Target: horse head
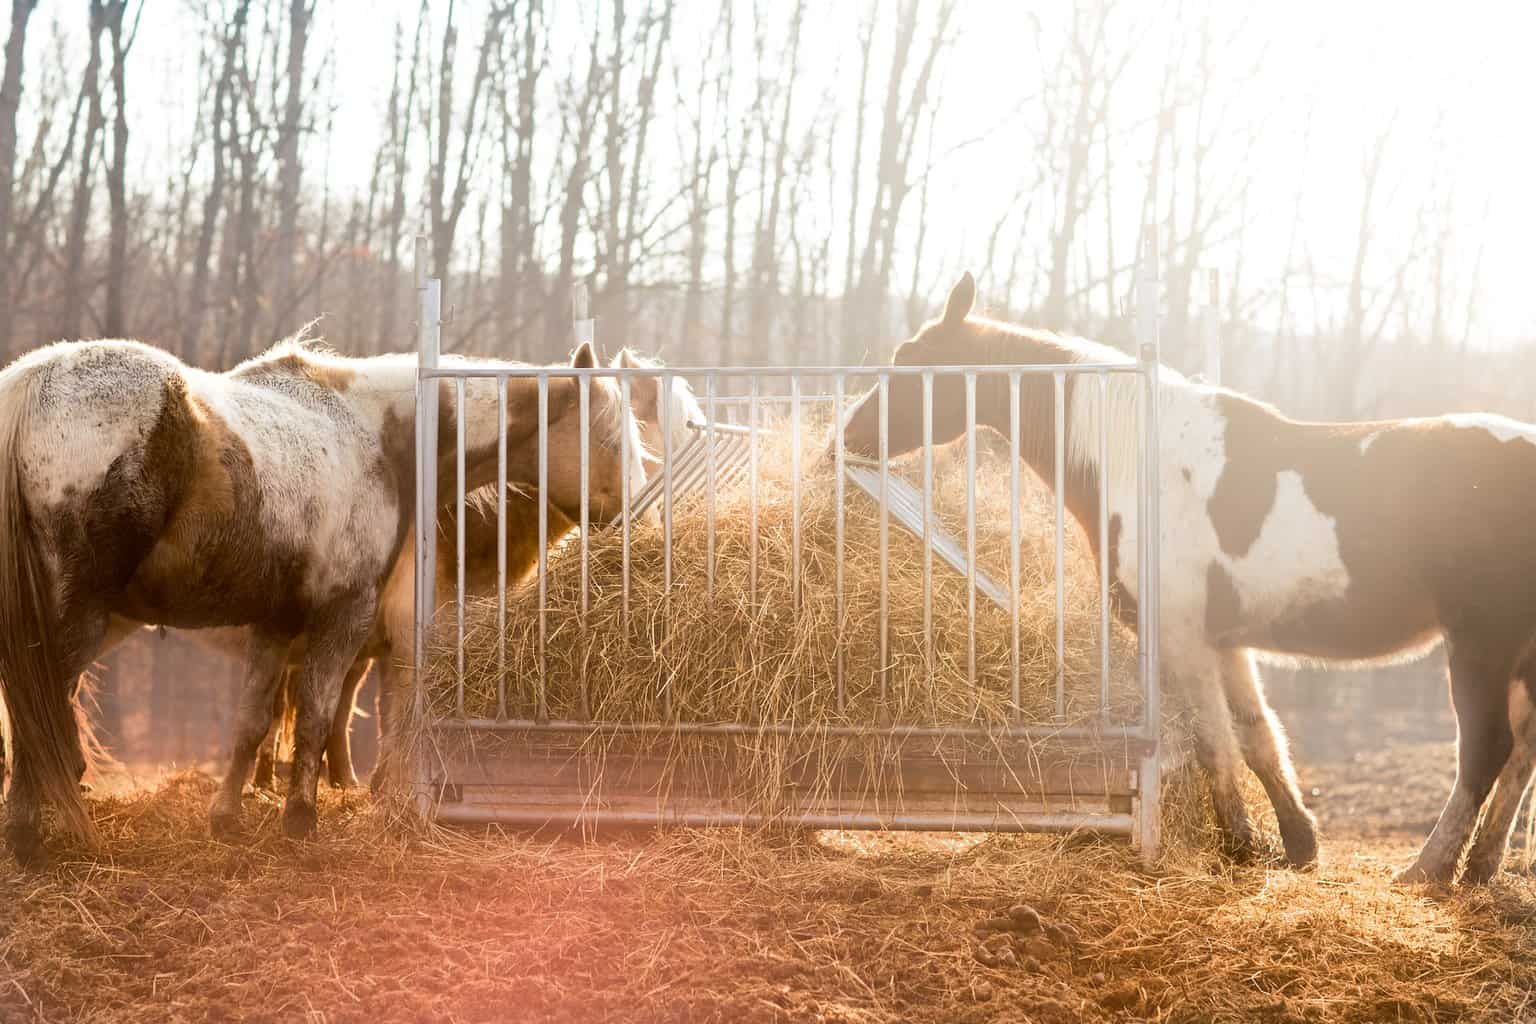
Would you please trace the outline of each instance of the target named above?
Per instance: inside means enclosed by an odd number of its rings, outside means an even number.
[[[599,526],[621,517],[626,476],[630,495],[637,493],[645,481],[644,444],[635,414],[624,402],[615,379],[596,375],[583,378],[551,376],[548,425],[547,500],[574,523],[580,520],[582,439],[581,391],[587,389],[587,450],[588,521]],[[591,344],[583,343],[571,357],[572,369],[594,369],[599,364]]]
[[[667,446],[666,434],[670,433],[671,449],[675,454],[693,437],[689,423],[704,424],[705,416],[687,379],[681,376],[672,376],[665,424],[661,399],[662,377],[658,375],[638,375],[630,378],[630,405],[646,449],[644,454],[645,468],[648,475],[658,471]],[[613,368],[662,370],[663,365],[659,359],[643,356],[626,347],[615,355],[610,364]]]
[[[969,317],[976,298],[975,280],[968,271],[952,289],[941,317],[925,323],[914,336],[898,346],[892,357],[893,366],[963,365],[985,362],[986,328]],[[907,374],[889,377],[887,409],[887,444],[891,457],[914,450],[923,444],[923,384],[921,376]],[[934,374],[931,412],[934,444],[944,444],[961,436],[966,430],[964,379],[959,374]],[[848,453],[874,459],[880,452],[881,405],[878,386],[870,390],[845,417],[844,445]]]

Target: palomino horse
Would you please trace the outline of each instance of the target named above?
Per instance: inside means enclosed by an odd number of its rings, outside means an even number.
[[[1330,663],[1405,658],[1445,640],[1459,737],[1457,780],[1439,821],[1402,881],[1450,880],[1496,780],[1497,794],[1469,857],[1464,880],[1483,881],[1499,869],[1516,808],[1533,768],[1528,687],[1536,615],[1536,527],[1526,499],[1536,493],[1536,427],[1485,414],[1363,423],[1304,423],[1233,391],[1195,384],[1166,369],[1160,373],[1161,561],[1162,666],[1196,705],[1197,756],[1209,777],[1217,821],[1232,854],[1251,857],[1254,839],[1235,776],[1240,755],[1261,780],[1277,814],[1288,862],[1303,867],[1316,861],[1316,829],[1301,797],[1283,734],[1255,676],[1255,651]],[[1096,381],[1079,386],[1067,375],[1064,449],[1069,459],[1063,501],[1083,527],[1097,559],[1108,559],[1117,617],[1135,621],[1137,547],[1136,456],[1140,378],[1117,377],[1102,408]],[[1101,345],[970,317],[976,286],[968,273],[951,292],[944,313],[896,350],[895,363],[910,365],[1122,363],[1127,357]],[[1054,477],[1054,397],[1050,376],[1025,375],[1020,388],[1022,456],[1044,482]],[[894,455],[922,445],[920,379],[902,375],[889,383],[889,449]],[[934,378],[934,442],[951,441],[965,432],[963,383],[955,375]],[[847,449],[873,457],[878,452],[879,402],[872,392],[848,415]],[[1009,432],[1008,388],[986,383],[977,391],[977,423]],[[1107,488],[1109,551],[1098,551],[1099,488]],[[1112,449],[1108,467],[1098,462],[1099,427],[1107,421]]]
[[[22,357],[0,374],[0,684],[12,731],[8,839],[23,864],[41,857],[41,804],[50,799],[68,829],[93,845],[98,837],[79,796],[78,781],[87,763],[70,705],[75,681],[101,645],[110,617],[188,628],[251,626],[250,661],[238,718],[232,770],[209,812],[214,825],[233,821],[252,756],[268,728],[274,688],[294,637],[306,637],[293,781],[284,811],[284,830],[297,837],[313,832],[319,755],[339,698],[342,677],[369,635],[384,583],[406,532],[414,468],[416,361],[404,356],[346,359],[289,342],[222,375],[191,369],[169,354],[132,342],[59,343]],[[457,418],[464,416],[467,486],[483,486],[496,475],[499,386],[487,379],[467,382],[462,410],[451,385],[441,385],[440,473],[452,479]],[[619,437],[635,428],[615,388],[593,388],[598,440],[592,473],[593,517],[600,522],[619,513],[622,478],[639,467],[619,463]],[[532,443],[540,425],[535,381],[511,377],[505,384],[509,474],[518,481],[536,480]],[[572,452],[578,433],[575,382],[557,379],[548,386],[551,452]],[[551,458],[550,496],[576,494],[575,459]],[[594,365],[593,351],[584,345],[574,363]]]
[[[379,693],[380,765],[374,776],[376,786],[389,774],[393,752],[386,722],[393,714],[393,701],[399,693],[398,664],[409,661],[414,635],[414,538],[408,536],[387,584],[374,630],[359,659],[348,672],[326,752],[327,771],[332,785],[340,787],[357,784],[350,757],[350,718],[357,692],[372,663]],[[630,409],[639,431],[647,472],[659,465],[659,454],[665,450],[663,420],[667,421],[674,452],[680,450],[691,437],[690,423],[702,424],[705,416],[686,377],[673,376],[669,414],[664,418],[659,397],[663,380],[657,376],[630,377]],[[495,492],[493,486],[471,494],[465,505],[465,597],[495,597],[498,580],[498,542]],[[506,581],[510,588],[536,571],[539,549],[537,492],[524,487],[509,487],[506,500]],[[457,584],[456,503],[449,503],[440,516],[435,592],[439,608],[453,603]],[[576,528],[580,508],[551,503],[547,511],[546,540],[551,548]],[[255,781],[258,786],[272,785],[277,738],[274,730],[257,761]],[[661,370],[663,363],[625,348],[613,356],[612,368]],[[243,643],[240,630],[216,630],[197,634],[226,651]],[[277,715],[283,714],[281,690]]]

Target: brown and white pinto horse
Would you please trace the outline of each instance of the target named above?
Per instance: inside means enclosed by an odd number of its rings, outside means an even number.
[[[1240,755],[1261,780],[1277,814],[1288,862],[1303,867],[1316,861],[1316,828],[1299,791],[1284,736],[1255,675],[1255,652],[1331,663],[1401,659],[1445,640],[1458,728],[1458,775],[1447,805],[1404,881],[1452,879],[1491,789],[1497,792],[1465,865],[1464,881],[1484,881],[1499,869],[1516,809],[1532,772],[1531,659],[1536,623],[1536,427],[1484,415],[1363,423],[1301,423],[1241,394],[1190,382],[1166,369],[1160,373],[1161,565],[1160,609],[1162,668],[1196,705],[1197,755],[1210,780],[1216,817],[1231,854],[1253,855],[1252,828],[1236,782]],[[1140,433],[1139,378],[1116,377],[1103,404],[1096,381],[1079,386],[1067,376],[1065,504],[1110,569],[1116,615],[1134,623],[1137,580],[1136,447]],[[897,364],[1049,364],[1127,360],[1106,346],[970,317],[976,286],[968,273],[951,292],[944,313],[896,351]],[[1024,376],[1021,387],[1022,455],[1044,482],[1054,471],[1053,384],[1048,376]],[[920,380],[897,376],[889,384],[889,446],[893,456],[922,445]],[[963,381],[953,375],[934,378],[934,441],[951,441],[965,432]],[[871,393],[848,415],[847,449],[873,457],[878,451],[878,401]],[[1008,390],[1001,379],[978,388],[977,422],[1007,434],[1010,427]],[[1107,487],[1109,551],[1098,550],[1098,496]],[[1098,430],[1107,416],[1111,464],[1099,464]]]
[[[191,369],[167,353],[133,342],[59,343],[24,356],[0,373],[0,685],[11,728],[12,775],[7,832],[14,854],[25,864],[41,857],[41,803],[51,800],[68,829],[93,844],[97,834],[79,797],[78,780],[86,765],[71,705],[75,681],[100,647],[111,616],[181,628],[250,626],[250,661],[239,713],[232,770],[209,812],[216,826],[238,814],[240,788],[271,717],[272,692],[295,637],[306,638],[293,782],[284,811],[284,830],[297,837],[314,831],[318,758],[332,721],[344,673],[369,635],[383,586],[406,531],[415,460],[415,361],[409,357],[342,358],[289,342],[222,375]],[[440,473],[453,478],[457,415],[465,416],[467,485],[483,486],[496,472],[498,387],[492,379],[466,383],[466,408],[458,411],[452,386],[441,386]],[[593,518],[599,521],[617,514],[622,476],[617,439],[634,424],[613,389],[594,388],[594,417],[606,425],[594,450],[607,453],[592,473]],[[529,378],[507,381],[509,474],[518,481],[536,480],[532,440],[539,427],[536,383]],[[558,379],[550,385],[550,443],[576,443],[576,385]],[[551,492],[574,493],[579,483],[568,459],[551,459]],[[593,365],[591,348],[582,347],[575,363]]]
[[[386,778],[393,764],[389,725],[400,684],[399,665],[409,662],[414,638],[414,535],[407,537],[384,590],[374,628],[359,657],[347,673],[325,753],[328,778],[335,787],[357,785],[350,755],[350,726],[356,695],[372,664],[379,695],[380,762],[374,776],[375,788]],[[497,514],[494,487],[480,489],[465,504],[465,588],[467,597],[494,597],[498,574]],[[537,490],[517,484],[509,485],[506,502],[506,580],[510,588],[536,571],[539,550]],[[641,442],[639,453],[649,472],[665,451],[660,376],[637,376],[630,379],[630,408]],[[457,586],[456,502],[441,511],[436,571],[436,599],[439,607],[451,607]],[[702,423],[705,416],[686,377],[674,376],[667,420],[674,452],[690,440],[689,422]],[[288,709],[286,691],[300,664],[296,648],[274,710],[275,725],[257,758],[254,781],[258,787],[271,787],[274,782],[278,727]],[[551,548],[574,530],[580,516],[580,508],[552,501],[547,509],[546,540]],[[246,634],[241,628],[195,631],[191,635],[214,648],[238,654],[245,649]],[[662,370],[663,363],[625,348],[611,359],[613,368]]]

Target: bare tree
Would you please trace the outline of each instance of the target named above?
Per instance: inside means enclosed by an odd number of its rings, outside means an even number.
[[[13,306],[11,298],[11,278],[12,254],[10,250],[15,182],[14,177],[18,138],[18,115],[23,85],[24,59],[28,25],[38,0],[11,0],[10,30],[5,49],[5,67],[0,79],[0,350],[8,349],[13,329]]]
[[[55,336],[65,339],[80,338],[81,313],[85,300],[83,279],[87,234],[90,224],[96,172],[95,155],[104,120],[100,86],[101,46],[107,15],[105,0],[90,0],[88,58],[81,85],[81,98],[87,109],[85,131],[79,150],[76,180],[65,243],[62,294]]]
[[[305,58],[317,0],[290,0],[285,84],[287,90],[277,139],[278,181],[278,225],[276,242],[273,314],[276,333],[287,333],[294,318],[298,232],[302,171],[300,139],[305,107]]]
[[[107,0],[105,7],[105,24],[112,55],[111,77],[113,89],[114,111],[110,159],[105,170],[109,204],[109,232],[105,311],[102,330],[110,337],[123,337],[128,334],[125,305],[128,271],[128,236],[127,157],[129,134],[127,107],[127,59],[137,33],[138,15],[142,15],[143,5],[139,4],[132,28],[125,26],[130,0]]]

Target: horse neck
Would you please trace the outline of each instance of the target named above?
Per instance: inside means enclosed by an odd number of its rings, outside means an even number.
[[[1100,488],[1109,485],[1099,461],[1097,426],[1101,408],[1098,401],[1098,382],[1085,375],[1068,373],[1063,381],[1063,422],[1066,430],[1060,441],[1064,479],[1058,484],[1057,463],[1056,397],[1053,376],[1042,374],[1021,374],[1019,390],[1019,456],[1048,487],[1061,489],[1064,506],[1087,533],[1093,551],[1098,554]],[[1065,339],[998,328],[984,332],[970,357],[977,364],[1012,365],[1056,365],[1083,361],[1085,354]],[[1010,385],[1007,374],[992,374],[978,380],[977,419],[1007,438],[1012,436]],[[1116,375],[1109,386],[1114,389],[1119,381],[1133,382],[1133,378]],[[1098,353],[1087,353],[1089,361],[1097,361]],[[1111,486],[1110,499],[1117,497]]]
[[[501,436],[499,394],[503,386],[493,378],[470,378],[463,381],[464,407],[463,412],[465,485],[466,493],[494,481],[499,457]],[[439,393],[439,406],[437,447],[440,466],[440,486],[455,484],[457,471],[459,416],[457,405],[457,382],[445,379]],[[518,425],[513,419],[518,413],[509,399],[507,411],[509,429],[516,430]],[[509,472],[520,453],[509,446]]]

